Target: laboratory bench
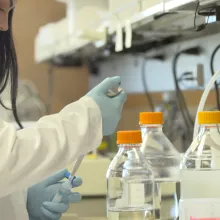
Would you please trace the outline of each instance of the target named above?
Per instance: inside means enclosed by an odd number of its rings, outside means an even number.
[[[84,218],[80,218],[76,217],[73,215],[65,215],[60,219],[63,220],[107,220],[107,218],[92,217]]]
[[[106,213],[106,197],[102,196],[98,197],[86,197],[84,196],[81,201],[82,202],[78,203],[71,204],[69,209],[67,213],[65,213],[62,219],[63,220],[87,220],[93,219],[96,220],[101,220],[105,219]],[[73,216],[78,216],[81,218],[77,218]]]
[[[106,212],[106,192],[107,194],[106,173],[108,168],[111,162],[111,159],[104,157],[98,157],[95,159],[91,159],[86,157],[82,162],[82,163],[75,176],[80,176],[83,180],[83,184],[79,187],[73,188],[73,192],[78,192],[82,195],[82,199],[80,203],[75,203],[70,205],[68,212],[63,215],[62,220],[105,220]],[[72,163],[66,168],[71,171],[73,166]]]

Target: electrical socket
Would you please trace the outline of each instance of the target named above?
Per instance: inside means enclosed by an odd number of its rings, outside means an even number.
[[[182,84],[183,84],[183,89],[196,89],[204,87],[204,65],[202,64],[197,64],[197,65],[193,72],[192,70],[192,75],[191,77],[195,79],[193,80],[184,80]]]
[[[182,82],[180,82],[180,85],[183,90],[192,90],[198,87],[198,83],[196,78],[197,76],[196,71],[192,71],[192,75],[188,77],[192,78],[191,77],[195,79],[193,80],[182,80]]]

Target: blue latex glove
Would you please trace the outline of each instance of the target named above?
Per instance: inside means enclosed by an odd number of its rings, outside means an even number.
[[[110,88],[111,89],[120,85],[121,80],[119,76],[115,76],[117,77],[107,78],[101,83],[93,89],[86,95],[90,97],[97,103],[97,104],[100,108],[102,116],[103,134],[104,136],[111,135],[115,130],[121,118],[121,114],[123,106],[126,100],[126,95],[124,91],[121,92],[118,96],[111,98],[106,95],[106,94]]]
[[[60,203],[52,202],[53,199],[55,195],[59,189],[62,183],[60,182],[64,177],[65,172],[67,172],[67,170],[63,170],[63,171],[57,173],[40,183],[35,185],[28,189],[27,208],[30,220],[57,220],[61,218],[62,214],[66,212],[69,208],[69,204],[72,203],[80,202],[81,198],[81,196],[79,193],[75,192],[74,193],[70,191],[66,194],[64,199],[65,203]],[[82,182],[81,178],[77,177],[74,181],[74,187],[81,186]]]

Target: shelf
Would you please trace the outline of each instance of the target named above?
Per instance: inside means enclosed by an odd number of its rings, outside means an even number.
[[[172,30],[178,34],[185,30],[193,28],[193,22],[188,20],[193,18],[194,11],[197,0],[167,0],[162,3],[156,4],[151,7],[136,13],[132,16],[123,20],[123,18],[118,19],[118,15],[128,9],[135,6],[134,0],[128,4],[106,15],[104,19],[91,22],[88,26],[88,28],[72,35],[68,35],[68,22],[67,18],[61,20],[61,21],[42,27],[37,36],[35,42],[35,61],[38,63],[47,61],[58,55],[73,53],[94,43],[97,41],[105,41],[105,30],[106,26],[109,26],[110,34],[116,33],[116,22],[121,22],[121,26],[124,27],[126,19],[130,21],[133,30],[136,29],[141,30],[141,27],[145,27],[145,31],[151,32],[163,30],[168,34],[173,35]],[[178,11],[178,13],[171,16],[163,16],[163,19],[156,20],[155,17],[161,14]],[[198,24],[204,22],[204,18],[198,18]],[[187,20],[189,25],[185,25]],[[97,35],[97,40],[93,37]],[[174,28],[170,30],[169,26]],[[48,37],[47,44],[45,42]],[[138,4],[138,0],[135,4]],[[183,28],[181,30],[181,24]]]

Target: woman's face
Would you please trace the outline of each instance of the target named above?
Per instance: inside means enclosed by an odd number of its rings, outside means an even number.
[[[10,11],[15,7],[16,1],[17,0],[0,0],[0,31],[7,31],[8,29],[8,16]]]

